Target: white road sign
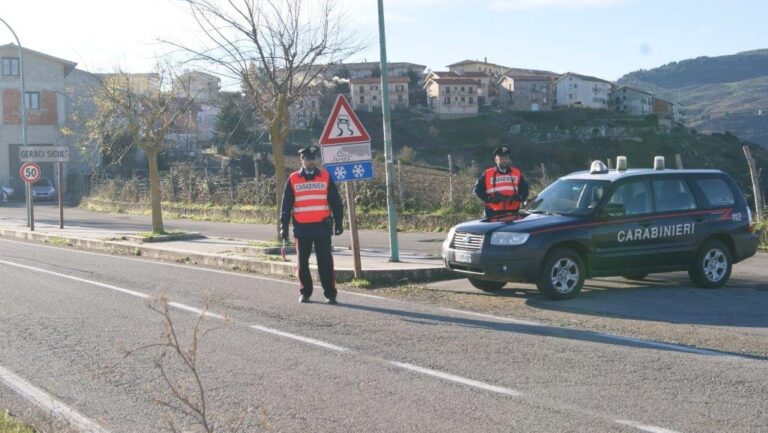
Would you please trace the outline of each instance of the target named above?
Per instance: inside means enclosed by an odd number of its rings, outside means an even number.
[[[20,162],[69,162],[69,148],[66,146],[26,146],[19,148],[19,154]]]

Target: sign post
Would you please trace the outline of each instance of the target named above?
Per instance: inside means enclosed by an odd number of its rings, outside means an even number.
[[[336,182],[345,182],[346,195],[354,264],[354,277],[358,279],[362,278],[362,269],[355,203],[355,186],[349,182],[371,179],[374,175],[370,137],[344,96],[340,95],[337,98],[319,141],[322,148],[322,157],[325,168]]]
[[[20,178],[25,182],[27,195],[27,201],[29,209],[29,226],[31,231],[34,231],[34,202],[33,189],[32,185],[40,179],[41,173],[40,167],[36,163],[30,162],[25,162],[20,168]]]
[[[19,148],[19,159],[23,163],[56,162],[57,174],[57,180],[56,185],[58,201],[60,229],[64,228],[63,204],[62,195],[62,162],[69,162],[69,147],[65,146],[24,146]],[[33,200],[31,187],[28,183],[27,192],[31,202]],[[37,168],[39,173],[40,167],[34,164]],[[28,201],[30,208],[30,214],[32,208]],[[34,221],[32,216],[29,221]],[[36,180],[30,183],[36,182],[37,178]],[[31,223],[33,228],[33,222]]]

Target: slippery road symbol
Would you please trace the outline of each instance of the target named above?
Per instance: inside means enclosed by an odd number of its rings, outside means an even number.
[[[354,130],[350,126],[350,120],[347,114],[340,114],[337,119],[336,124],[338,131],[337,137],[341,137],[345,134],[343,127],[345,127],[348,132],[350,136],[354,135]]]

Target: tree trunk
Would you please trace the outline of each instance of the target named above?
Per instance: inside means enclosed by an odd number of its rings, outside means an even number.
[[[286,181],[286,169],[284,153],[285,153],[285,141],[287,137],[288,128],[287,126],[290,120],[290,114],[288,110],[288,106],[284,99],[281,97],[277,105],[276,114],[270,125],[270,139],[272,146],[274,160],[275,170],[276,202],[277,206],[276,213],[276,232],[279,237],[280,223],[280,211],[282,200],[283,189]]]
[[[150,192],[152,215],[152,229],[153,233],[165,233],[164,229],[162,216],[160,183],[158,161],[158,151],[154,149],[145,149],[148,159],[150,186]]]

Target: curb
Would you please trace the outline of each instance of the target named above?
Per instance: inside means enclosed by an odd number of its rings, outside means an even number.
[[[64,236],[35,232],[4,229],[0,229],[0,237],[46,244],[59,243],[64,239],[69,246],[82,250],[127,256],[136,256],[170,262],[199,265],[230,271],[240,271],[281,278],[296,278],[296,264],[292,262],[282,262],[271,260],[261,260],[245,257],[230,256],[221,254],[169,251],[152,244],[132,243],[125,241],[107,241]],[[416,282],[435,281],[456,278],[453,273],[443,267],[426,267],[422,268],[382,270],[363,270],[363,277],[370,282]],[[336,281],[341,283],[353,281],[355,272],[350,269],[337,269],[335,273]],[[313,279],[320,282],[317,266],[311,265],[310,269]]]

